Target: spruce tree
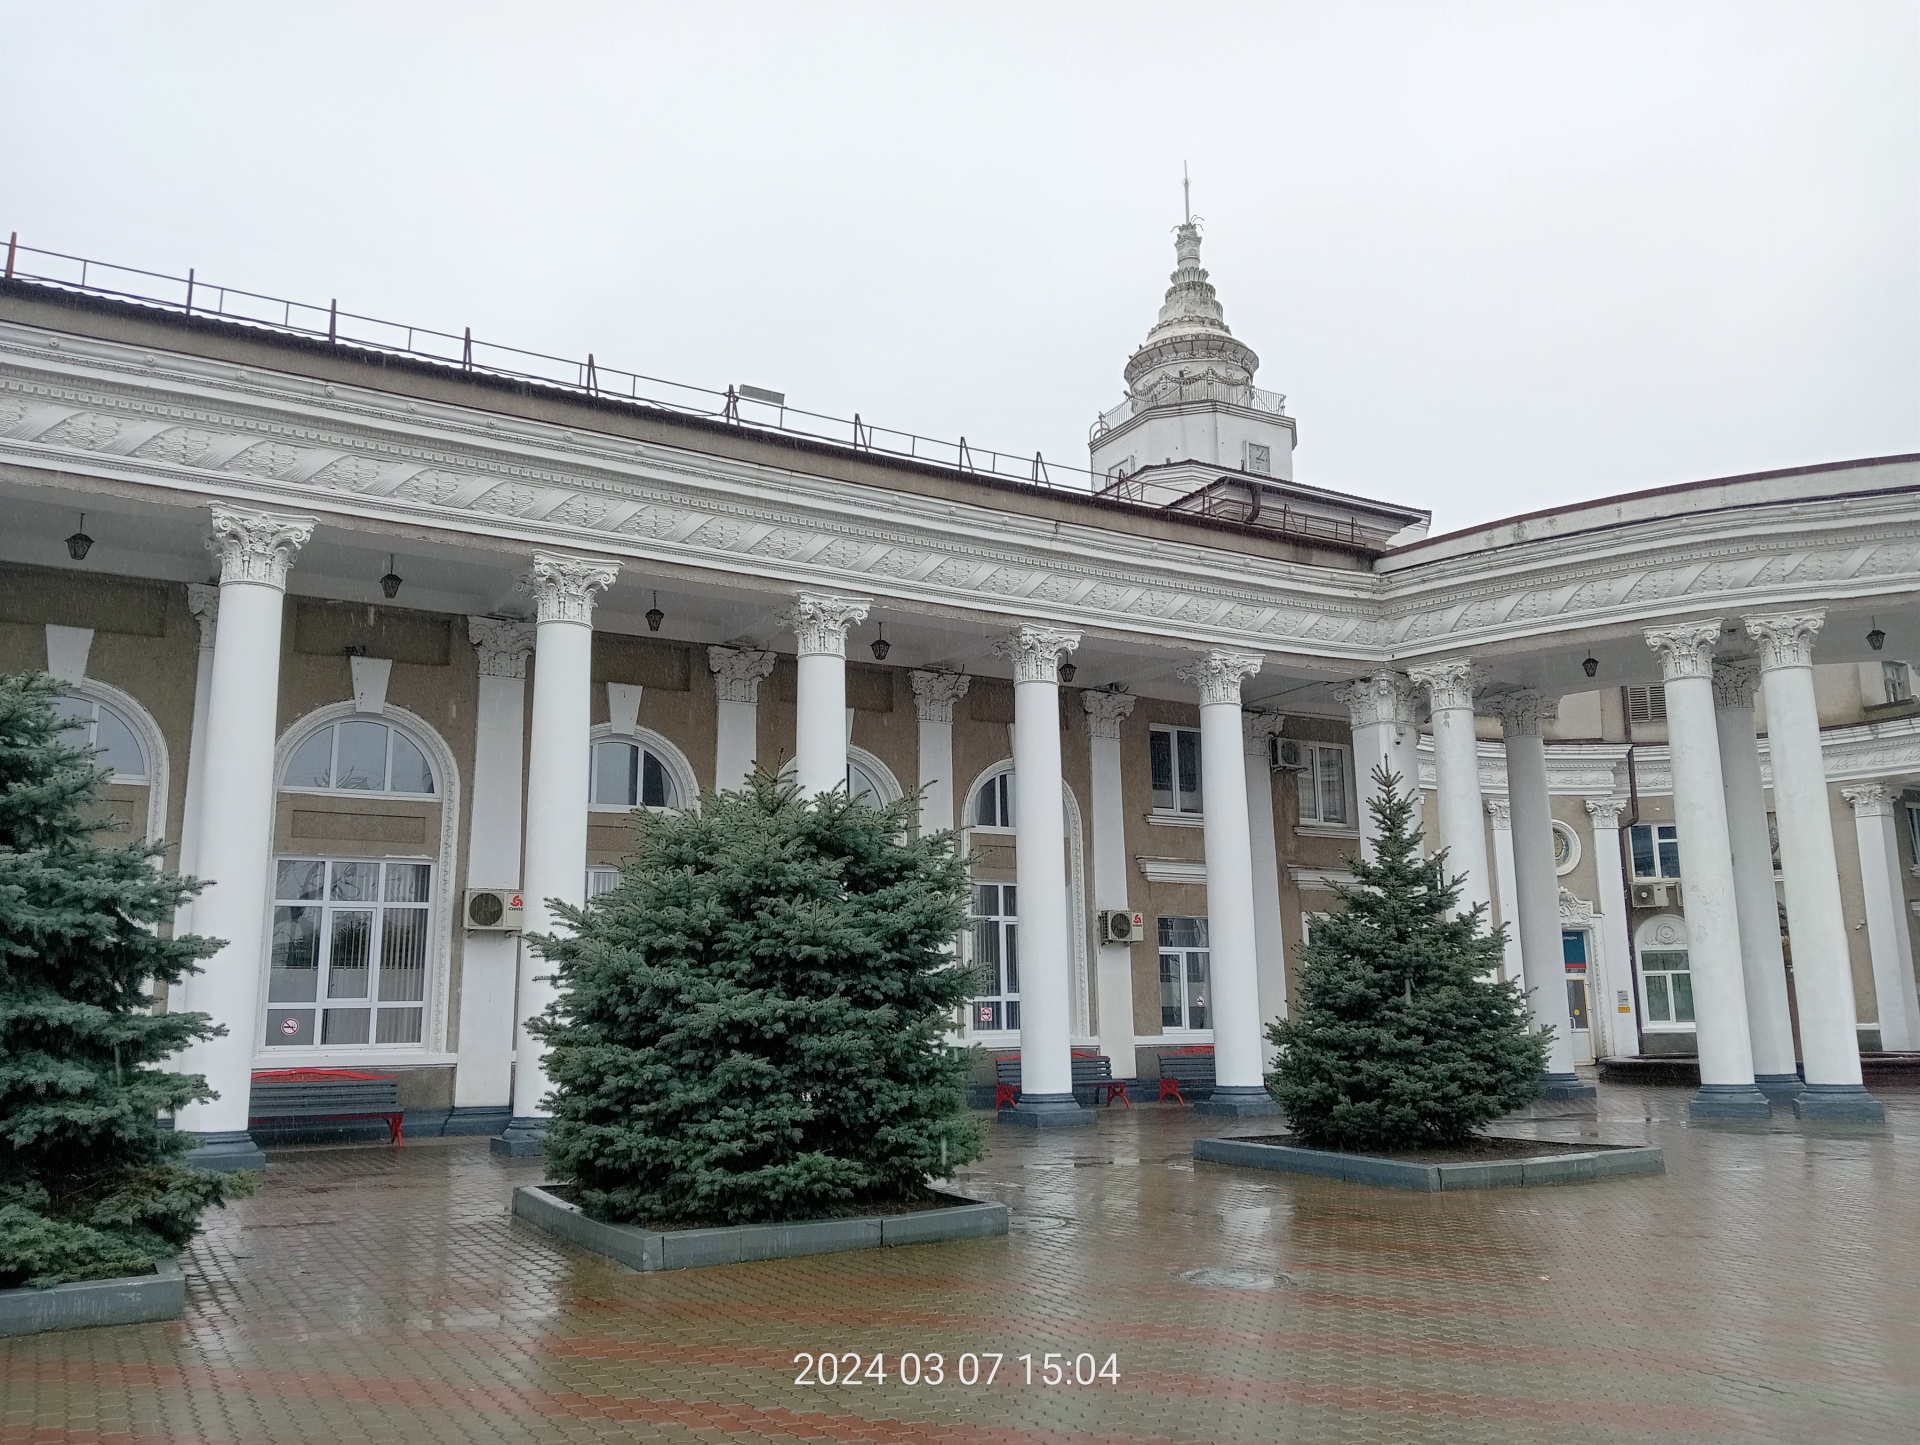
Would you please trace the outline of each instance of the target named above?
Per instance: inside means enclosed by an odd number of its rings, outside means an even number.
[[[1334,889],[1345,909],[1315,922],[1300,977],[1298,1007],[1267,1030],[1280,1053],[1268,1082],[1297,1135],[1312,1146],[1353,1151],[1392,1151],[1462,1143],[1477,1129],[1538,1097],[1547,1048],[1547,1035],[1531,1031],[1523,987],[1516,981],[1496,982],[1505,933],[1488,931],[1483,904],[1455,916],[1463,879],[1445,875],[1446,853],[1423,857],[1412,798],[1401,796],[1399,778],[1380,769],[1373,774],[1379,795],[1369,804],[1379,834],[1372,855],[1351,861],[1354,884]]]
[[[154,979],[176,984],[220,944],[201,937],[163,938],[158,930],[200,885],[156,867],[164,846],[139,842],[110,847],[95,839],[104,826],[88,816],[105,774],[89,749],[68,744],[53,705],[64,689],[44,673],[0,676],[0,1288],[142,1273],[189,1242],[204,1208],[246,1188],[231,1177],[187,1167],[180,1160],[192,1140],[159,1127],[155,1115],[212,1096],[203,1079],[159,1067],[186,1044],[218,1032],[201,1013],[153,1014],[148,986]]]
[[[576,1201],[595,1218],[640,1223],[805,1220],[931,1196],[927,1181],[982,1153],[981,1131],[962,1112],[966,1057],[946,1040],[972,984],[949,950],[965,919],[965,874],[950,834],[911,838],[915,798],[874,809],[836,792],[809,799],[763,772],[740,791],[706,796],[698,812],[636,816],[639,836],[620,885],[582,910],[562,909],[571,933],[534,940],[556,967],[560,997],[534,1029],[550,1046],[547,1069],[554,1088],[545,1150],[554,1176],[574,1185]]]

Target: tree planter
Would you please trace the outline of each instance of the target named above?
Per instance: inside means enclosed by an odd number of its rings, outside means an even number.
[[[640,1271],[648,1272],[1007,1234],[1011,1212],[1005,1204],[955,1199],[953,1206],[902,1213],[778,1224],[663,1230],[592,1220],[575,1205],[540,1186],[522,1186],[513,1191],[513,1213],[533,1226]]]
[[[24,1335],[43,1331],[163,1321],[182,1317],[185,1305],[185,1281],[180,1267],[172,1259],[158,1262],[153,1274],[74,1282],[43,1288],[0,1289],[0,1336]]]
[[[1250,1139],[1217,1138],[1195,1140],[1192,1151],[1196,1160],[1337,1179],[1376,1186],[1426,1192],[1525,1187],[1588,1182],[1615,1176],[1664,1172],[1664,1156],[1657,1146],[1590,1145],[1578,1151],[1460,1162],[1427,1162],[1305,1148]]]

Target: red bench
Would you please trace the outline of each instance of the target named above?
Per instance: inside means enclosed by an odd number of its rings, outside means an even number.
[[[253,1072],[249,1105],[249,1123],[283,1120],[319,1123],[378,1118],[387,1124],[391,1144],[403,1145],[403,1114],[399,1099],[399,1080],[393,1075],[337,1068],[293,1068]]]
[[[1184,1106],[1188,1103],[1181,1090],[1182,1084],[1192,1087],[1204,1086],[1210,1092],[1215,1084],[1215,1065],[1214,1050],[1210,1045],[1164,1051],[1160,1056],[1160,1081],[1159,1100],[1164,1101],[1171,1097]]]
[[[1072,1086],[1075,1090],[1093,1090],[1101,1104],[1108,1105],[1116,1098],[1130,1109],[1131,1103],[1127,1093],[1128,1081],[1112,1079],[1110,1058],[1091,1051],[1075,1050],[1071,1052]],[[996,1089],[995,1110],[1017,1105],[1020,1092],[1021,1073],[1019,1053],[1013,1053],[996,1057]]]

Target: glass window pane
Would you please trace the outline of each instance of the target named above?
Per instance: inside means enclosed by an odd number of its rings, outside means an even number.
[[[1569,1008],[1569,1028],[1575,1030],[1589,1030],[1590,1024],[1587,1013],[1587,986],[1584,979],[1568,979],[1566,983]]]
[[[880,806],[882,798],[878,784],[868,772],[856,764],[849,763],[848,780],[849,794],[854,800],[869,806]]]
[[[1179,810],[1186,812],[1201,812],[1201,769],[1200,736],[1196,730],[1182,729],[1176,732],[1180,797]]]
[[[1170,810],[1175,807],[1173,748],[1172,735],[1164,729],[1154,729],[1150,734],[1151,806],[1157,809]]]
[[[1211,955],[1196,951],[1187,955],[1187,1027],[1194,1029],[1209,1029],[1213,1027],[1213,1014],[1207,1003],[1214,991],[1207,986],[1208,961]]]
[[[429,900],[430,865],[422,863],[390,863],[385,865],[385,902],[424,903]]]
[[[1330,824],[1346,824],[1349,820],[1344,760],[1342,749],[1331,747],[1317,748],[1316,779],[1319,791],[1318,821]]]
[[[378,996],[382,1002],[420,1001],[424,996],[428,911],[423,908],[391,908],[384,911],[382,919]]]
[[[1662,828],[1660,832],[1659,853],[1662,877],[1682,877],[1679,845],[1673,829]]]
[[[589,901],[615,890],[622,884],[622,874],[617,868],[595,867],[587,870],[586,887],[586,895]]]
[[[982,919],[974,924],[974,959],[981,967],[983,978],[991,981],[982,988],[985,994],[995,994],[999,993],[1000,935],[1001,929],[998,920]]]
[[[1646,975],[1645,980],[1649,1020],[1656,1022],[1672,1022],[1672,1017],[1666,977],[1662,975]]]
[[[280,900],[294,901],[317,900],[322,897],[325,871],[325,863],[317,860],[283,860],[278,863],[275,897]]]
[[[422,751],[408,736],[396,730],[390,730],[392,739],[390,792],[430,796],[434,791],[432,772]]]
[[[1163,1029],[1177,1029],[1183,1026],[1183,1014],[1181,992],[1181,959],[1179,953],[1163,953],[1159,955],[1161,1005],[1162,1013],[1161,1024]]]
[[[361,1008],[331,1008],[324,1011],[321,1043],[329,1045],[355,1045],[368,1043],[371,1009]]]
[[[1014,801],[1015,783],[1015,775],[1011,773],[1001,775],[997,782],[997,788],[999,800],[999,825],[1010,828],[1015,825]],[[1010,903],[1007,912],[1013,912]]]
[[[985,917],[996,915],[998,911],[999,889],[997,885],[989,884],[975,884],[974,889],[974,914]]]
[[[1016,904],[1016,887],[1012,885],[1003,885],[1001,889],[1001,905],[1002,917],[1013,918],[1017,916],[1018,910]]]
[[[665,769],[657,757],[650,752],[641,751],[640,756],[642,769],[640,793],[640,802],[648,807],[671,807],[671,781]]]
[[[147,768],[143,749],[129,724],[107,705],[97,705],[97,723],[95,731],[95,744],[105,755],[99,760],[111,769],[116,777],[132,780],[147,778]]]
[[[395,1008],[383,1007],[378,1010],[377,1026],[374,1042],[378,1044],[398,1044],[419,1043],[422,1038],[423,1009],[418,1007],[408,1008]]]
[[[1193,948],[1207,948],[1209,944],[1207,922],[1205,918],[1185,916],[1164,916],[1159,921],[1160,942],[1162,947],[1186,949]]]
[[[268,1009],[264,1037],[265,1046],[311,1045],[314,1041],[315,1009],[308,1008],[287,1010]]]
[[[369,911],[335,909],[332,914],[327,991],[328,998],[367,998],[370,971],[373,913]]]
[[[385,791],[387,778],[387,749],[390,730],[382,723],[353,721],[339,724],[334,785],[335,790]]]
[[[1588,961],[1587,950],[1587,936],[1585,930],[1563,930],[1562,934],[1564,962],[1571,967],[1576,965],[1583,971]]]
[[[599,806],[630,807],[636,804],[637,792],[639,749],[635,745],[618,741],[603,741],[595,746],[592,802]]]
[[[276,907],[274,917],[270,962],[269,1001],[277,1003],[311,1002],[316,999],[319,973],[319,940],[322,909],[315,907]]]
[[[1019,991],[1017,924],[1009,920],[1003,926],[1003,947],[1005,955],[1005,993],[1009,996],[1017,995]]]
[[[54,700],[52,708],[56,715],[69,720],[68,724],[59,730],[58,740],[66,746],[84,748],[92,746],[95,707],[91,701],[68,694]]]
[[[330,897],[337,902],[375,902],[378,898],[380,865],[372,862],[352,862],[336,861],[331,864],[332,881]]]
[[[330,726],[321,729],[303,742],[295,751],[283,775],[283,786],[299,788],[327,788],[331,786],[332,752],[334,729]]]
[[[998,1030],[1001,1026],[1002,1005],[997,1001],[979,1000],[973,1006],[973,1028],[977,1031]]]
[[[1672,989],[1675,1021],[1680,1022],[1695,1022],[1691,979],[1690,974],[1676,974],[1670,975]]]
[[[1634,876],[1639,877],[1656,877],[1656,861],[1651,826],[1637,825],[1629,828],[1630,846]]]

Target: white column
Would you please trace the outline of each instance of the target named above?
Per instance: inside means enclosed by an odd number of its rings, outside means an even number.
[[[470,615],[467,632],[477,655],[478,681],[474,758],[465,880],[467,887],[519,889],[522,873],[522,837],[526,715],[525,682],[527,660],[535,645],[535,626],[522,621]],[[510,1111],[515,1027],[514,1013],[519,938],[510,932],[463,931],[454,1103],[456,1112],[483,1111],[497,1115]]]
[[[1591,835],[1601,926],[1595,963],[1589,966],[1599,975],[1590,989],[1589,1012],[1598,1033],[1596,1048],[1605,1048],[1605,1056],[1626,1057],[1638,1054],[1637,998],[1632,976],[1628,913],[1619,835],[1619,822],[1626,800],[1611,798],[1586,801],[1592,825]]]
[[[1385,668],[1340,689],[1338,695],[1349,709],[1352,732],[1358,822],[1364,852],[1370,857],[1377,830],[1370,806],[1379,793],[1371,775],[1378,766],[1400,779],[1402,793],[1419,799],[1417,696],[1407,675]]]
[[[1428,691],[1434,744],[1440,842],[1448,854],[1447,874],[1466,878],[1458,907],[1462,913],[1483,904],[1491,927],[1491,892],[1473,696],[1481,680],[1473,664],[1460,659],[1409,669],[1410,681]]]
[[[1732,859],[1750,1045],[1756,1086],[1771,1099],[1790,1099],[1800,1088],[1790,1014],[1765,795],[1754,721],[1754,699],[1759,683],[1758,665],[1751,661],[1715,662],[1712,677],[1717,738]],[[1683,871],[1689,866],[1682,832]],[[1691,919],[1691,896],[1685,900]]]
[[[910,673],[918,723],[918,780],[921,793],[918,824],[922,835],[948,830],[955,826],[955,781],[953,769],[952,734],[955,706],[967,691],[971,680],[964,674],[916,670]]]
[[[1759,644],[1786,905],[1794,958],[1795,995],[1806,1086],[1793,1102],[1799,1118],[1877,1121],[1884,1117],[1880,1103],[1863,1088],[1847,931],[1841,901],[1812,670],[1813,641],[1825,617],[1821,610],[1802,613],[1744,618],[1745,630]]]
[[[177,868],[183,874],[197,877],[203,813],[202,799],[207,769],[206,734],[210,701],[220,588],[206,584],[187,584],[188,607],[198,626],[199,638],[194,698]],[[190,977],[169,988],[169,1011],[180,1012],[192,1007],[187,1001],[191,985]],[[174,929],[176,936],[192,931],[193,900],[189,900],[176,913]]]
[[[1541,724],[1557,712],[1557,701],[1531,691],[1517,691],[1499,698],[1507,767],[1517,918],[1523,980],[1535,1026],[1553,1031],[1544,1079],[1544,1095],[1556,1099],[1594,1097],[1593,1086],[1582,1084],[1575,1073],[1567,999],[1550,797]]]
[[[1264,1036],[1268,1024],[1287,1015],[1287,985],[1270,741],[1282,731],[1286,719],[1278,713],[1243,711],[1244,769],[1253,876],[1255,942],[1263,1068],[1271,1063],[1275,1051]]]
[[[550,933],[561,926],[551,902],[584,905],[591,733],[592,613],[597,593],[613,585],[619,564],[557,554],[537,553],[523,585],[537,603],[534,690],[529,747],[523,886],[525,935]],[[519,954],[511,1120],[491,1144],[495,1154],[514,1156],[539,1152],[546,1121],[545,1045],[528,1032],[526,1021],[543,1014],[556,995],[554,965],[539,955],[523,934]]]
[[[1506,926],[1502,966],[1502,977],[1508,981],[1524,979],[1520,938],[1510,800],[1506,797],[1486,798],[1484,805],[1491,822],[1495,876],[1498,892],[1498,921]]]
[[[1690,1104],[1690,1118],[1763,1119],[1771,1114],[1766,1097],[1755,1087],[1732,851],[1712,686],[1713,650],[1721,634],[1718,620],[1644,629],[1646,641],[1661,657],[1667,708],[1675,819],[1680,845],[1701,1088]]]
[[[1894,800],[1885,784],[1871,783],[1843,789],[1843,795],[1853,807],[1861,868],[1867,928],[1877,1001],[1881,1048],[1887,1051],[1920,1050],[1920,1000],[1916,996],[1912,949],[1903,889]]]
[[[845,640],[847,629],[867,617],[869,601],[822,594],[801,594],[781,617],[781,625],[797,636],[796,778],[802,793],[810,796],[846,786],[848,725],[845,672]]]
[[[1071,928],[1085,924],[1071,916],[1066,870],[1058,682],[1058,660],[1079,645],[1078,632],[1025,624],[996,647],[1013,661],[1016,715],[1013,731],[1016,879],[1018,890],[1021,1004],[1021,1097],[1016,1108],[999,1112],[1002,1121],[1035,1127],[1096,1122],[1096,1111],[1079,1107],[1071,1086]]]
[[[774,652],[752,648],[715,645],[708,648],[709,668],[715,679],[717,736],[714,789],[719,792],[740,789],[752,777],[758,754],[757,696],[760,684],[772,672],[776,659]]]
[[[1080,694],[1088,731],[1091,768],[1092,856],[1095,910],[1130,910],[1125,833],[1120,737],[1122,724],[1135,708],[1136,697],[1124,692],[1087,691]],[[1131,945],[1102,943],[1098,948],[1096,992],[1101,1052],[1109,1058],[1114,1078],[1137,1079],[1137,1064],[1133,1002],[1133,961]]]
[[[247,1133],[252,1062],[260,1041],[260,1006],[272,860],[272,820],[277,781],[273,774],[285,584],[292,555],[311,538],[315,520],[214,505],[210,545],[220,557],[220,594],[208,698],[205,757],[219,764],[205,769],[197,872],[210,881],[194,905],[196,932],[226,941],[192,982],[192,1006],[226,1028],[224,1036],[203,1041],[193,1052],[194,1063],[218,1097],[181,1109],[176,1123],[201,1139],[191,1159],[203,1167],[240,1169],[264,1167],[264,1158]]]
[[[1201,771],[1216,1086],[1210,1098],[1195,1105],[1196,1112],[1233,1117],[1273,1114],[1278,1108],[1265,1088],[1257,962],[1252,853],[1246,792],[1241,694],[1243,680],[1259,671],[1263,658],[1251,653],[1216,648],[1178,674],[1197,686],[1200,701]]]

